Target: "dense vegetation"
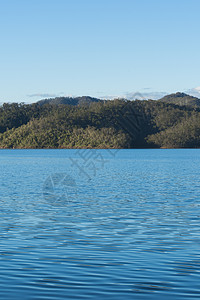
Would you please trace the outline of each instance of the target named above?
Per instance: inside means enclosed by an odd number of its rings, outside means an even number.
[[[88,104],[94,102],[98,102],[102,100],[95,98],[87,96],[83,96],[81,97],[75,97],[77,98],[69,97],[59,97],[46,99],[38,101],[38,104],[42,105],[47,104],[52,104],[56,105],[63,104],[73,105]]]
[[[164,96],[164,97],[159,100],[160,101],[168,103],[171,103],[179,105],[199,106],[200,106],[200,99],[196,97],[191,96],[184,93],[177,92],[177,93]]]
[[[88,97],[80,97],[72,103],[73,98],[66,104],[69,99],[58,98],[29,105],[13,103],[11,104],[3,104],[0,108],[0,148],[153,148],[171,148],[200,147],[200,109],[197,104],[193,105],[176,105],[173,97],[164,100],[156,101],[151,100],[145,101],[132,101],[120,100],[104,101]],[[189,97],[180,94],[174,98],[180,98]]]

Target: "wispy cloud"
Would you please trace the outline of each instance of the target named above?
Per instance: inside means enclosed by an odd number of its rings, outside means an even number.
[[[31,98],[39,97],[44,98],[48,98],[59,97],[63,95],[64,93],[55,94],[45,93],[34,93],[36,94],[32,94],[26,95]]]

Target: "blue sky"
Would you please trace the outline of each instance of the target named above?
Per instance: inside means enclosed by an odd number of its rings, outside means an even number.
[[[98,97],[109,95],[122,95],[133,92],[161,91],[168,92],[183,91],[200,86],[200,57],[200,41],[199,37],[200,21],[199,15],[200,9],[200,0],[194,0],[89,0],[36,0],[32,1],[22,0],[0,0],[0,39],[1,43],[0,52],[0,102],[9,101],[28,102],[54,95],[88,95]]]

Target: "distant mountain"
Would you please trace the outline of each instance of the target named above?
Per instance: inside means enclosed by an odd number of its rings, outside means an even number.
[[[168,94],[165,92],[127,92],[129,93],[114,95],[106,95],[102,97],[101,98],[101,99],[108,100],[120,99],[135,100],[149,100],[149,99],[153,100],[157,100],[166,95]]]
[[[166,95],[168,94],[164,92],[147,92],[143,93],[139,92],[134,93],[136,92],[132,93],[128,93],[123,97],[126,98],[128,100],[149,100],[149,99],[153,100],[157,100]]]
[[[109,99],[100,99],[88,96],[82,96],[78,97],[59,97],[44,99],[37,102],[40,105],[48,104],[55,105],[64,104],[71,105],[75,106],[83,104],[89,104],[95,102],[102,102],[107,100]],[[178,92],[171,94],[167,95],[157,100],[159,101],[172,104],[180,105],[195,106],[199,106],[200,108],[200,99],[182,92]],[[123,97],[123,99],[132,100],[144,100],[148,99],[147,95],[143,95],[139,93],[134,93],[136,94],[132,94],[126,95],[129,97]],[[155,98],[154,99],[159,97],[154,97],[150,98],[149,99]],[[157,92],[157,96],[160,94],[158,93]]]
[[[76,105],[85,104],[89,104],[93,102],[97,102],[102,101],[102,100],[95,98],[87,96],[82,96],[80,97],[74,97],[76,98],[70,97],[60,97],[45,99],[38,101],[37,103],[41,105],[48,104],[58,105],[61,104]]]
[[[134,92],[129,92],[121,94],[115,95],[109,95],[101,97],[101,99],[111,100],[120,98],[118,99],[137,100],[150,100],[148,99],[154,100],[158,100],[169,94],[166,92],[154,91],[148,91],[140,90],[142,91]],[[195,87],[197,88],[193,88],[183,91],[184,92],[179,94],[184,94],[198,98],[200,98],[200,87]],[[171,94],[174,95],[176,94]]]
[[[167,95],[160,99],[158,100],[162,102],[169,103],[179,105],[196,106],[200,106],[200,99],[196,97],[191,96],[187,94],[179,92],[176,93]]]

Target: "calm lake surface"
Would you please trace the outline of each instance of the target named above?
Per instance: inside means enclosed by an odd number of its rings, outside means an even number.
[[[200,299],[200,149],[168,150],[14,150],[0,150],[0,159],[0,299],[142,299]]]

